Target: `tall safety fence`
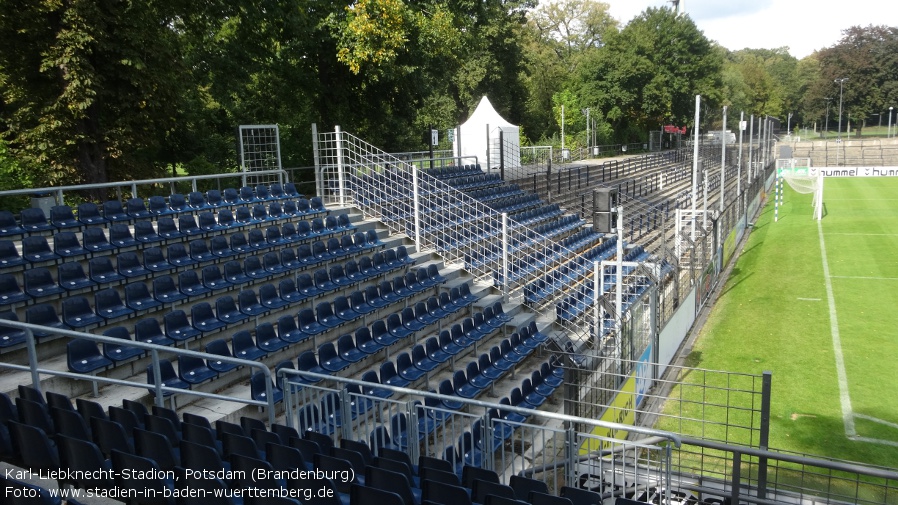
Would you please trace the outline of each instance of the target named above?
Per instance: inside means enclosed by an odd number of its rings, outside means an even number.
[[[497,287],[506,297],[520,299],[535,309],[547,308],[555,313],[554,322],[564,331],[556,332],[559,347],[588,345],[595,349],[606,349],[610,342],[620,348],[619,334],[621,314],[658,280],[658,274],[644,264],[648,257],[641,249],[624,248],[618,237],[582,227],[587,221],[579,214],[567,214],[557,205],[546,208],[537,195],[524,193],[513,183],[466,193],[457,185],[464,177],[445,178],[445,169],[421,170],[346,133],[339,131],[317,134],[316,151],[325,199],[338,204],[358,206],[369,216],[378,218],[394,232],[404,233],[414,240],[419,249],[435,249],[450,263],[460,263],[476,277]],[[451,174],[458,175],[469,169],[478,177],[489,177],[478,168],[459,161]]]

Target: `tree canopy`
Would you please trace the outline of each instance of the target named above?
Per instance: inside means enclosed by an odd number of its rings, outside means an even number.
[[[191,174],[236,170],[235,127],[241,124],[280,124],[284,166],[302,166],[312,163],[309,124],[316,121],[323,130],[338,125],[388,150],[420,150],[425,127],[450,128],[464,120],[484,95],[534,143],[556,142],[561,126],[561,106],[565,106],[565,130],[572,145],[585,142],[586,108],[598,142],[637,141],[664,124],[690,125],[695,94],[701,94],[708,111],[723,106],[782,117],[794,112],[793,125],[822,120],[826,101],[839,93],[833,79],[847,76],[843,107],[854,119],[879,114],[898,100],[898,28],[885,26],[851,27],[836,44],[799,61],[785,49],[728,51],[707,39],[688,16],[679,16],[667,8],[650,8],[623,26],[610,16],[608,5],[600,0],[556,0],[537,4],[535,0],[208,0],[200,3],[177,0],[0,0],[0,185],[6,187],[87,183],[164,176],[176,169]]]

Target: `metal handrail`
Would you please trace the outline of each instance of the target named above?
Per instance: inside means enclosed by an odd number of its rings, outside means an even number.
[[[183,177],[172,177],[149,179],[89,184],[47,187],[0,191],[0,196],[30,195],[35,194],[56,193],[57,203],[62,204],[64,191],[76,191],[96,189],[131,187],[132,197],[137,198],[137,185],[160,184],[178,182],[186,179],[190,181],[192,186],[192,192],[197,190],[197,180],[203,180],[220,179],[236,177],[241,177],[242,184],[246,186],[247,175],[278,175],[282,183],[287,174],[286,170],[280,169],[248,172],[239,172],[219,174],[200,175]]]
[[[557,421],[582,424],[609,429],[636,433],[650,437],[656,437],[672,443],[678,449],[682,443],[682,439],[679,435],[661,430],[617,423],[557,413],[487,402],[480,400],[444,395],[432,392],[384,384],[377,384],[377,388],[391,391],[395,393],[436,399],[457,401],[467,405],[489,409],[497,409],[527,415],[535,415]],[[302,376],[325,380],[332,380],[342,384],[362,386],[372,386],[370,382],[324,374],[287,368],[281,368],[277,373],[277,377],[285,379],[290,376]],[[292,420],[289,416],[287,422],[291,427]]]
[[[126,341],[117,338],[50,327],[17,321],[0,319],[0,326],[20,329],[25,331],[29,364],[28,366],[0,362],[0,368],[19,370],[31,372],[33,387],[40,391],[40,374],[52,375],[83,380],[128,386],[154,390],[156,403],[160,407],[164,405],[163,392],[191,395],[206,398],[237,402],[264,407],[268,407],[269,423],[273,423],[275,418],[275,405],[272,393],[272,378],[270,369],[260,362],[208,353],[130,340]],[[79,373],[42,368],[38,366],[34,330],[47,331],[49,327],[53,333],[66,337],[79,338],[103,343],[118,344],[143,349],[150,352],[156,382],[152,386],[145,384],[139,386],[130,381]],[[162,386],[160,378],[159,351],[197,358],[217,360],[262,370],[266,375],[266,402],[198,391]]]

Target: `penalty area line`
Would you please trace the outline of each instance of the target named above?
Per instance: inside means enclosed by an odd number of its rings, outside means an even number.
[[[840,393],[840,399],[844,428],[847,437],[853,439],[857,437],[854,421],[854,414],[852,409],[844,358],[838,326],[838,320],[828,263],[821,221],[817,220],[817,223],[823,270],[829,310],[831,330],[838,382]]]

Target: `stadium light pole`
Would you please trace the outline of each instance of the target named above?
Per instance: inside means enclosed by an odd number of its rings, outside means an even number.
[[[692,225],[691,232],[691,241],[695,240],[695,223],[697,192],[697,183],[699,159],[699,125],[700,117],[701,95],[696,95],[695,109],[694,130],[693,157],[692,192],[692,212],[691,221]]]
[[[720,181],[720,213],[722,214],[725,208],[725,185],[726,141],[727,111],[727,107],[726,104],[723,108],[723,118],[721,132],[721,158]]]
[[[849,79],[847,78],[839,78],[834,80],[834,83],[838,83],[840,86],[840,96],[839,109],[838,138],[841,142],[841,122],[842,118],[843,98],[843,87],[844,83]]]

